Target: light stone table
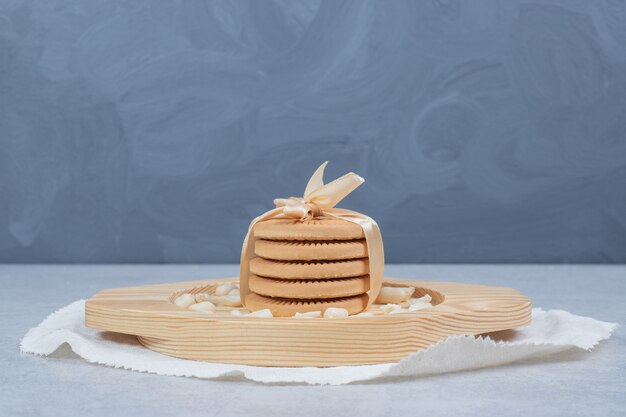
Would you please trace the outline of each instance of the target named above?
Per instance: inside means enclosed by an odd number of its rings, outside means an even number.
[[[454,416],[626,416],[626,331],[621,326],[611,339],[604,342],[591,353],[569,352],[546,360],[525,362],[502,367],[416,379],[407,379],[342,386],[264,385],[240,379],[231,379],[215,381],[153,375],[89,364],[78,358],[65,355],[49,358],[19,354],[19,341],[29,328],[36,325],[52,311],[105,288],[237,275],[236,265],[186,266],[22,266],[0,265],[1,303],[0,416],[159,416],[163,415],[192,416],[326,416]],[[626,323],[626,266],[593,266],[389,265],[386,276],[433,280],[457,281],[515,287],[530,297],[535,305],[548,309],[561,309],[607,321]]]

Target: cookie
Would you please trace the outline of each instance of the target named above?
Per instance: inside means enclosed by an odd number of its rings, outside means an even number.
[[[364,276],[369,273],[369,265],[368,258],[336,261],[276,261],[255,257],[249,263],[250,273],[264,277],[283,279],[327,279]]]
[[[258,238],[272,240],[285,240],[289,241],[294,240],[300,241],[319,240],[351,240],[364,238],[364,233],[360,225],[345,220],[332,218],[318,218],[302,221],[297,219],[287,218],[276,218],[256,223],[253,228],[254,236]]]
[[[255,242],[254,250],[256,255],[267,259],[288,261],[299,260],[309,261],[314,260],[338,260],[364,258],[368,257],[367,246],[365,239],[344,241],[277,241],[260,239]]]
[[[252,292],[265,296],[294,299],[323,299],[345,297],[362,294],[368,291],[369,287],[369,276],[323,280],[290,280],[266,278],[253,275],[249,277],[249,285]]]
[[[296,312],[302,313],[312,311],[319,311],[323,312],[328,308],[333,307],[346,309],[349,314],[356,314],[364,310],[367,306],[368,296],[365,294],[349,297],[331,299],[315,300],[298,300],[279,298],[272,298],[253,293],[246,296],[245,301],[246,308],[252,311],[264,309],[270,309],[275,317],[292,317]]]

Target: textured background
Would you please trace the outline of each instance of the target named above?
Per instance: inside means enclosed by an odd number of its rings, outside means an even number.
[[[0,262],[236,262],[247,222],[270,207],[273,197],[301,194],[307,179],[318,164],[329,158],[328,180],[349,170],[362,174],[368,181],[342,204],[379,220],[390,262],[626,262],[626,1],[579,0],[530,2],[512,1],[255,1],[53,0],[32,2],[0,1]]]

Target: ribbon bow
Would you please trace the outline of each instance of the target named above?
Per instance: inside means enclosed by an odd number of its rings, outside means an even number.
[[[283,208],[282,214],[287,217],[299,218],[300,220],[304,220],[317,217],[321,217],[325,212],[332,208],[355,189],[362,184],[365,180],[356,174],[351,172],[325,185],[323,182],[323,174],[328,161],[326,161],[316,170],[310,179],[305,190],[303,198],[291,197],[288,199],[275,199],[274,202],[277,208]]]
[[[368,293],[368,307],[376,298],[382,285],[384,266],[384,252],[382,238],[380,231],[375,221],[366,215],[353,211],[334,207],[342,200],[364,182],[363,178],[351,172],[327,184],[323,183],[323,174],[328,161],[325,161],[313,174],[307,184],[303,197],[278,198],[274,200],[275,208],[254,219],[250,225],[243,244],[240,266],[240,278],[241,296],[244,306],[246,296],[251,293],[248,282],[250,274],[249,267],[249,262],[254,256],[254,241],[253,228],[256,223],[274,218],[283,218],[287,217],[306,221],[313,218],[326,217],[342,219],[359,225],[363,230],[367,245],[369,265],[370,287]]]

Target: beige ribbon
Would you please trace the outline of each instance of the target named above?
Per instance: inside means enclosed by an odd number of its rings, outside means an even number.
[[[327,184],[323,183],[323,174],[328,161],[325,161],[314,173],[307,184],[303,198],[274,199],[275,208],[254,219],[251,223],[243,243],[240,264],[240,282],[241,298],[245,306],[245,297],[251,293],[249,286],[249,262],[254,256],[254,244],[255,240],[253,228],[256,223],[270,219],[290,217],[303,221],[318,217],[330,217],[346,220],[359,225],[363,230],[367,245],[369,264],[370,286],[368,293],[368,307],[376,299],[382,285],[384,269],[384,251],[382,237],[378,226],[374,220],[367,216],[357,212],[334,207],[339,202],[365,181],[363,178],[351,172]]]

